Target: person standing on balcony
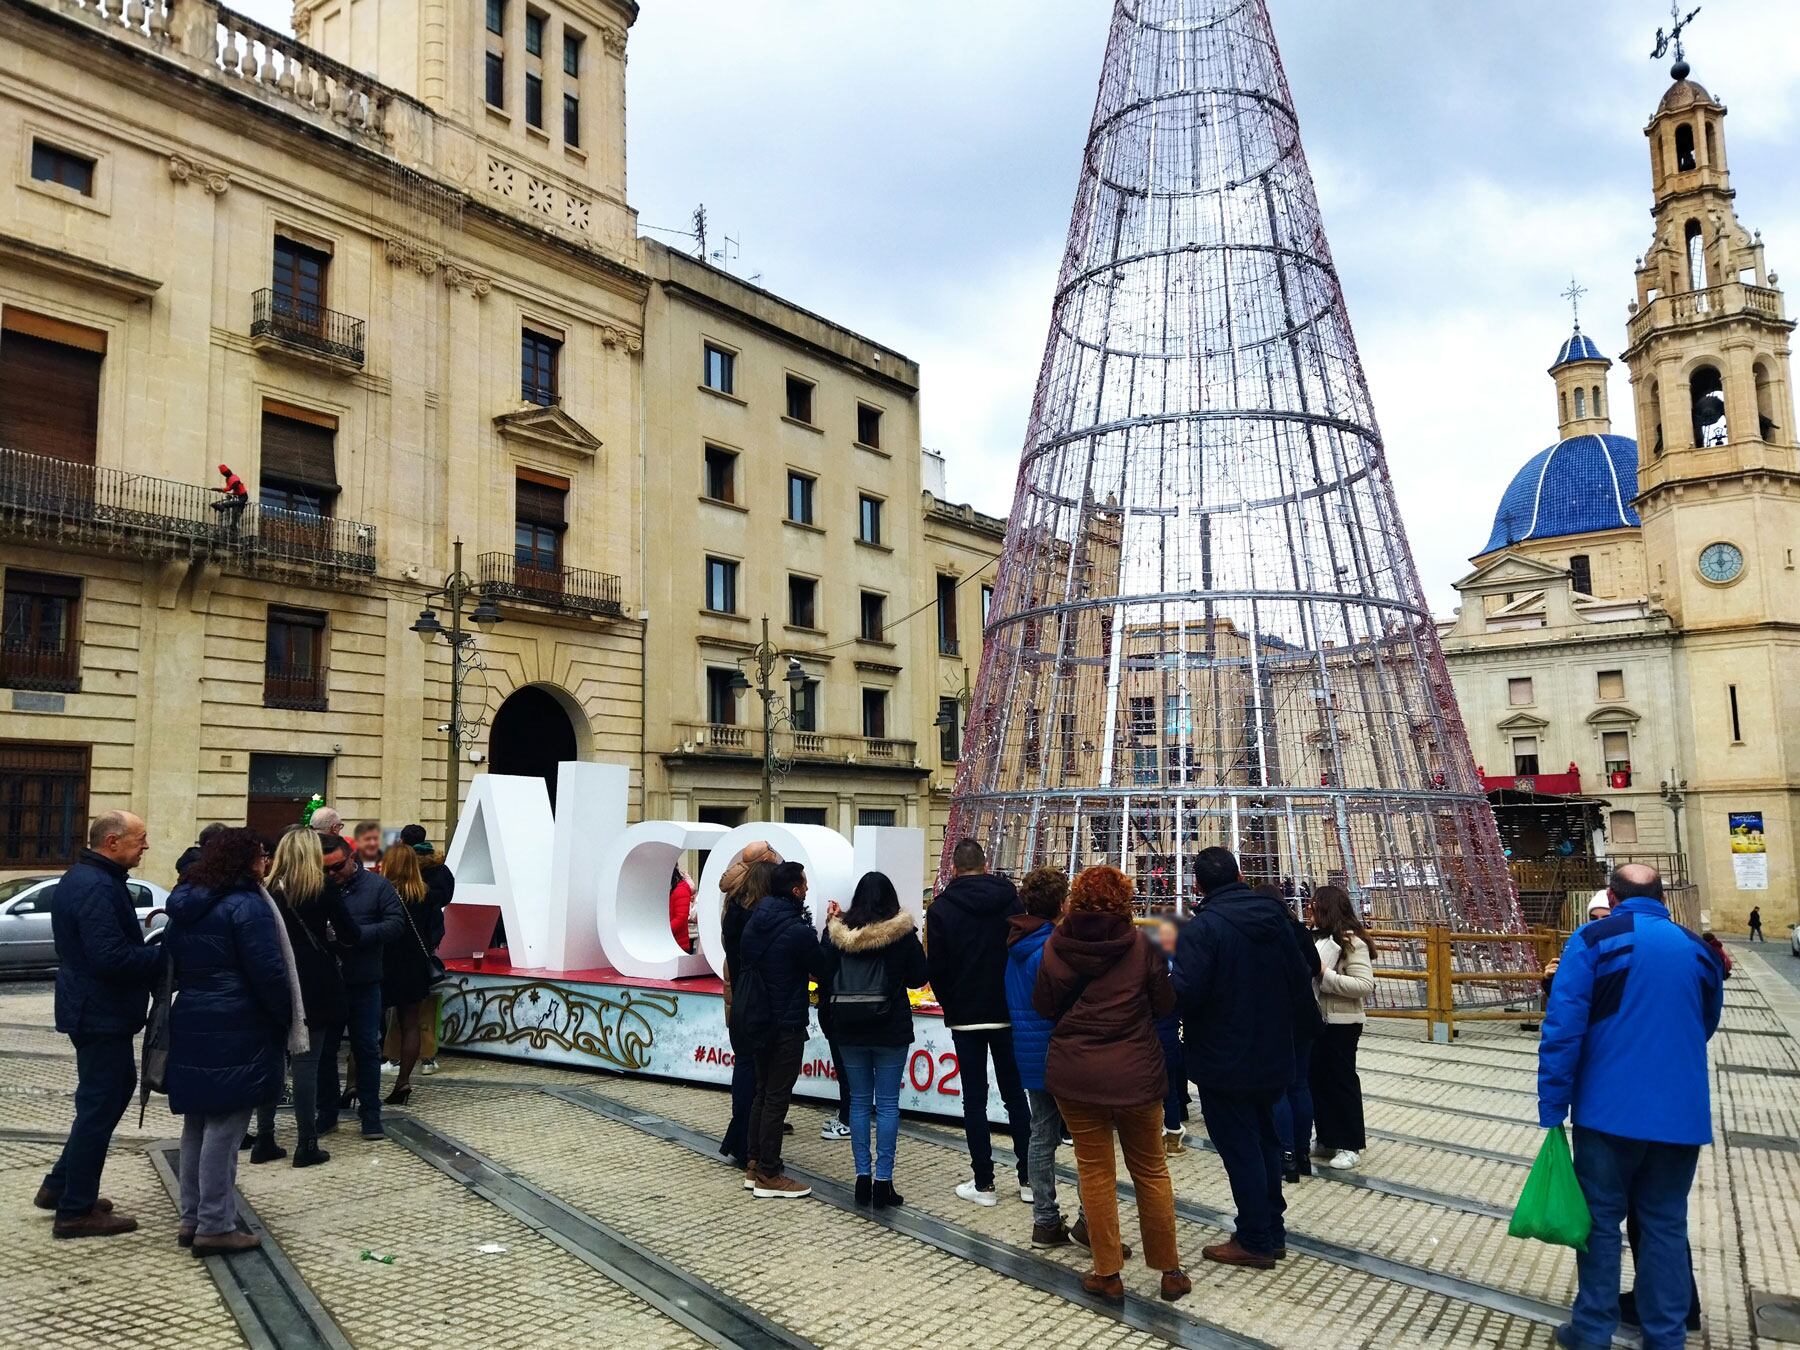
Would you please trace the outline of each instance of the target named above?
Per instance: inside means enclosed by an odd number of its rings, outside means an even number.
[[[933,993],[939,1003],[961,1067],[964,1130],[972,1161],[973,1177],[956,1188],[957,1196],[988,1208],[997,1204],[988,1107],[988,1064],[990,1057],[1008,1118],[1017,1165],[1017,1183],[1021,1200],[1032,1201],[1027,1176],[1031,1123],[1014,1050],[1005,984],[1009,919],[1022,912],[1016,889],[1007,878],[988,874],[986,854],[979,842],[967,837],[956,844],[952,854],[953,875],[926,911],[926,946]]]
[[[1544,1129],[1558,1129],[1572,1116],[1575,1172],[1593,1219],[1587,1247],[1577,1254],[1578,1288],[1570,1321],[1556,1329],[1556,1341],[1569,1350],[1600,1350],[1610,1344],[1620,1321],[1621,1226],[1629,1216],[1637,1220],[1635,1308],[1647,1350],[1675,1350],[1685,1343],[1685,1323],[1693,1303],[1687,1232],[1688,1200],[1701,1146],[1712,1142],[1707,1043],[1719,1027],[1725,971],[1701,938],[1674,923],[1663,903],[1662,878],[1647,864],[1625,864],[1614,870],[1608,887],[1615,904],[1609,917],[1580,927],[1565,944],[1542,1030],[1538,1074],[1539,1120]]]
[[[1325,884],[1312,892],[1312,930],[1319,966],[1317,996],[1322,1022],[1311,1051],[1309,1074],[1318,1144],[1312,1155],[1328,1167],[1343,1171],[1355,1166],[1366,1144],[1363,1102],[1356,1064],[1357,1048],[1366,1019],[1366,1002],[1376,992],[1368,931],[1349,894],[1340,887]]]
[[[131,813],[110,810],[95,817],[87,833],[88,846],[57,885],[52,901],[52,929],[58,964],[55,987],[55,1026],[74,1043],[77,1079],[74,1120],[61,1155],[36,1192],[35,1207],[56,1210],[52,1236],[62,1238],[121,1235],[136,1230],[136,1218],[119,1212],[98,1191],[112,1133],[128,1104],[137,1080],[132,1038],[146,1023],[151,988],[163,970],[163,948],[146,944],[125,880],[148,849],[145,822]]]

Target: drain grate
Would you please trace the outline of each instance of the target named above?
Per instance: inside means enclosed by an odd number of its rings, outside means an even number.
[[[1751,1302],[1757,1337],[1785,1343],[1800,1344],[1800,1298],[1761,1291],[1751,1291]]]

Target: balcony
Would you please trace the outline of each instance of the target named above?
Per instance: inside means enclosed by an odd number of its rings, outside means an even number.
[[[325,671],[313,663],[269,661],[265,665],[265,677],[263,703],[265,707],[294,710],[323,712],[328,710]]]
[[[249,572],[373,575],[375,568],[376,530],[368,524],[270,508],[230,498],[222,492],[190,484],[0,448],[0,535],[54,547],[121,553],[139,557],[213,559]]]
[[[22,690],[54,692],[78,692],[80,688],[79,652],[72,643],[7,643],[0,645],[0,687]]]
[[[1478,774],[1484,792],[1507,790],[1544,795],[1577,795],[1581,792],[1580,773],[1578,766],[1572,762],[1563,773],[1518,774],[1505,776],[1490,776],[1478,765]]]
[[[250,335],[253,346],[263,350],[273,349],[348,372],[362,369],[365,357],[363,321],[265,288],[254,292]]]
[[[675,725],[681,748],[686,753],[741,755],[760,754],[760,732],[741,724],[706,722],[682,722]]]
[[[1628,320],[1628,340],[1633,346],[1654,329],[1694,327],[1742,314],[1778,321],[1782,319],[1781,292],[1740,281],[1731,281],[1708,289],[1660,295],[1638,308]]]
[[[893,768],[915,769],[917,764],[917,743],[911,740],[838,735],[792,729],[784,726],[776,730],[777,751],[797,761],[819,765],[865,764]],[[759,725],[689,722],[677,724],[676,733],[681,753],[743,756],[760,760],[763,734]]]
[[[621,596],[621,582],[619,576],[575,568],[544,569],[520,564],[512,553],[492,552],[480,555],[478,562],[478,583],[482,594],[500,601],[529,604],[565,612],[622,618],[624,614]]]

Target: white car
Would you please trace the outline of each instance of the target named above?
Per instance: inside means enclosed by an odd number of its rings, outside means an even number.
[[[1800,958],[1800,925],[1789,924],[1791,953],[1795,958]]]
[[[0,971],[53,970],[57,964],[51,922],[51,906],[60,876],[39,876],[0,879]],[[167,921],[162,911],[166,906],[170,892],[152,883],[131,879],[127,883],[140,924],[147,933],[158,931]]]

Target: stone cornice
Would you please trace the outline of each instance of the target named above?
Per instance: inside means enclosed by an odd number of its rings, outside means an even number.
[[[134,302],[147,302],[164,285],[161,280],[125,270],[69,251],[40,244],[15,235],[0,233],[0,261],[41,273],[45,273],[124,297]]]

